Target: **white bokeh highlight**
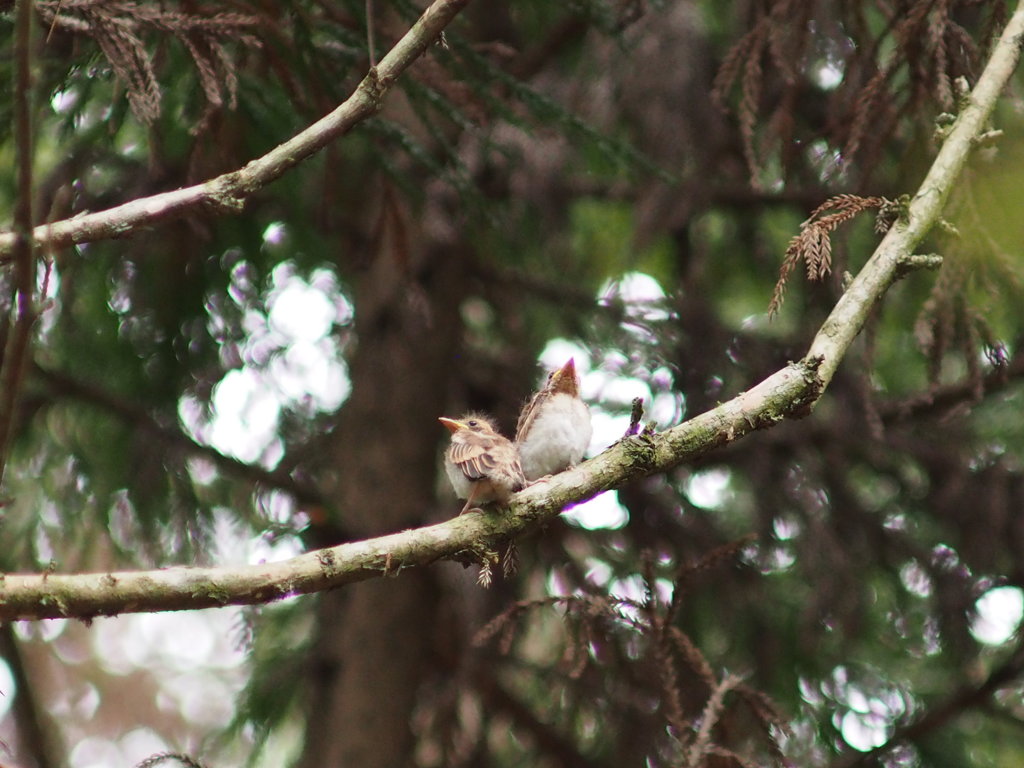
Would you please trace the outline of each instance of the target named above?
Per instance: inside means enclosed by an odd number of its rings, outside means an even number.
[[[972,635],[980,642],[990,645],[1001,645],[1007,642],[1019,631],[1024,613],[1024,593],[1019,587],[997,587],[986,592],[979,598],[976,604],[978,615],[971,628]]]

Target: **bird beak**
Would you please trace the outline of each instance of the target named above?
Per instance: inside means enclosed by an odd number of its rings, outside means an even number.
[[[552,375],[552,388],[556,391],[568,393],[574,396],[578,395],[577,375],[575,369],[574,358],[570,358],[565,364]]]
[[[457,420],[451,419],[444,417],[440,417],[438,420],[453,434],[459,430],[468,428],[465,424]]]

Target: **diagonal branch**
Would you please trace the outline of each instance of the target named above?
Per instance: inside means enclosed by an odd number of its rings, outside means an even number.
[[[497,513],[471,513],[439,524],[315,551],[281,562],[236,567],[182,568],[101,574],[7,574],[0,583],[0,619],[75,617],[261,603],[290,595],[310,593],[376,577],[397,575],[402,569],[478,552],[488,541],[512,538],[555,517],[566,507],[643,476],[664,472],[683,462],[692,461],[755,430],[769,428],[783,419],[806,416],[821,396],[872,309],[899,275],[916,263],[910,256],[934,223],[1001,92],[1017,64],[1024,31],[1024,10],[1018,8],[1011,18],[975,88],[908,209],[907,219],[894,225],[819,330],[806,357],[783,368],[744,393],[665,432],[627,437],[596,457],[551,479],[533,484],[513,497],[510,509]]]
[[[377,577],[398,575],[401,569],[425,565],[447,558],[472,556],[486,542],[511,538],[557,516],[564,507],[594,496],[629,479],[666,470],[794,412],[817,391],[813,376],[802,363],[794,363],[745,394],[662,434],[637,436],[621,441],[597,457],[551,479],[533,485],[516,495],[510,510],[500,513],[472,513],[438,524],[303,554],[282,562],[232,567],[162,569],[158,570],[71,575],[59,574],[7,574],[0,579],[0,619],[27,618],[89,617],[122,613],[195,609],[233,604],[258,604],[291,595],[311,593]]]
[[[983,397],[1004,390],[1011,384],[1024,378],[1024,356],[1017,355],[1005,366],[994,369],[981,380],[980,384],[969,379],[937,388],[913,397],[888,400],[879,405],[879,415],[886,424],[904,422],[910,420],[944,415],[958,408],[971,405]]]
[[[833,763],[838,768],[851,768],[878,765],[880,758],[899,745],[920,740],[941,729],[954,719],[972,709],[983,707],[991,703],[993,697],[999,690],[1015,683],[1024,675],[1024,646],[1018,645],[1010,656],[993,670],[982,682],[974,685],[966,685],[958,689],[948,697],[927,710],[914,721],[896,728],[892,736],[884,743],[868,751],[850,755]]]
[[[224,474],[240,478],[259,485],[286,491],[302,504],[321,505],[326,502],[320,492],[313,486],[280,469],[268,470],[258,465],[245,462],[221,453],[213,447],[199,442],[187,435],[179,428],[166,425],[139,404],[130,402],[99,387],[77,379],[59,371],[32,364],[32,372],[55,396],[69,398],[98,407],[112,414],[124,423],[168,447],[172,447],[188,455],[200,456],[211,462]]]
[[[240,212],[249,197],[381,109],[384,97],[398,77],[440,37],[442,31],[470,0],[435,0],[376,67],[372,68],[350,97],[333,111],[287,141],[238,170],[224,174],[200,184],[131,201],[104,211],[81,215],[36,228],[34,236],[37,243],[52,248],[122,236],[144,226],[181,217],[198,208],[207,208],[223,214]],[[10,257],[17,241],[16,232],[0,232],[0,260]]]

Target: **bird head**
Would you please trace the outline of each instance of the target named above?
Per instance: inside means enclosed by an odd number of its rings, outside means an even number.
[[[580,382],[575,369],[574,358],[570,358],[562,367],[551,374],[549,381],[549,386],[552,392],[569,394],[574,397],[578,397],[579,393],[579,386]]]
[[[471,413],[464,416],[457,420],[444,417],[440,417],[439,421],[453,434],[463,430],[483,434],[494,434],[496,431],[488,418],[480,415]]]

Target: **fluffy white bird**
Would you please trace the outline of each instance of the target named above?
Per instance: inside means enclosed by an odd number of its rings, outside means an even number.
[[[579,378],[576,373],[574,359],[570,358],[563,367],[551,373],[545,386],[533,396],[520,415],[517,426],[515,442],[519,452],[522,469],[527,480],[536,480],[562,471],[577,464],[582,458],[592,436],[592,428],[589,409],[579,396]]]

